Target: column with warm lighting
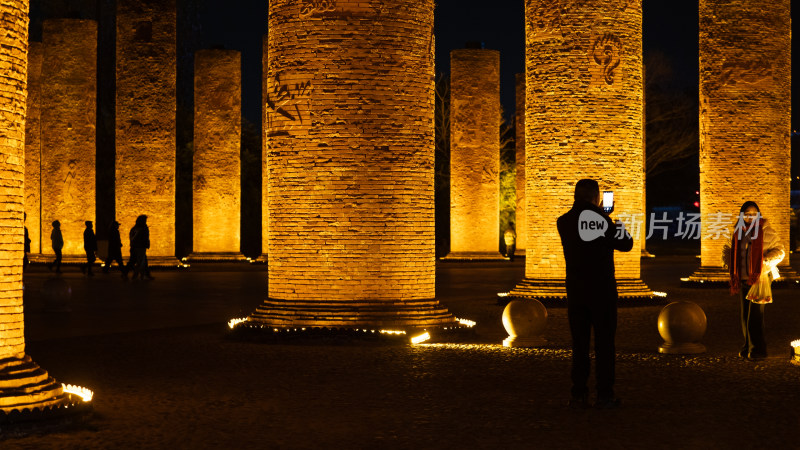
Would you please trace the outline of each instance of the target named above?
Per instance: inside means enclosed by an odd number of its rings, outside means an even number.
[[[262,189],[261,190],[261,243],[261,254],[255,261],[259,263],[266,263],[268,251],[269,222],[268,191],[269,187],[267,147],[268,148],[267,126],[268,110],[267,102],[269,95],[267,82],[268,66],[268,35],[262,36],[262,76],[261,80],[262,88],[261,108],[262,132],[261,139],[262,147],[261,170]]]
[[[151,245],[148,255],[149,264],[174,264],[175,242],[176,108],[176,0],[159,0],[144,2],[133,0],[117,0],[116,71],[116,164],[115,171],[116,217],[123,235],[134,225],[136,216],[147,214]]]
[[[0,36],[0,59],[3,69],[0,75],[0,128],[5,136],[0,142],[0,181],[4,187],[0,196],[3,205],[0,215],[3,226],[0,230],[0,330],[0,372],[2,379],[0,386],[0,411],[8,413],[13,410],[36,409],[65,405],[70,401],[60,385],[25,354],[22,270],[23,235],[25,124],[28,30],[28,0],[4,0],[0,5],[0,26],[4,32]]]
[[[244,260],[240,251],[241,181],[240,159],[241,133],[241,55],[237,50],[198,50],[195,55],[193,188],[193,251],[190,260]]]
[[[516,250],[515,254],[524,256],[527,243],[526,227],[527,221],[526,213],[525,190],[525,108],[525,73],[515,75],[515,94],[516,98],[515,129],[515,144],[516,156],[515,160],[516,168],[515,188],[516,198],[516,211],[515,215],[516,221]]]
[[[381,8],[360,1],[315,2],[276,0],[270,1],[267,80],[267,138],[269,197],[269,297],[248,319],[276,327],[409,327],[454,324],[455,319],[435,298],[434,201],[434,89],[433,0],[390,0],[381,2]]]
[[[614,190],[617,211],[611,216],[621,218],[642,213],[643,187],[642,104],[642,1],[609,2],[604,0],[579,2],[562,9],[559,4],[526,0],[526,204],[527,218],[526,277],[510,294],[517,297],[564,298],[566,294],[564,283],[565,263],[555,220],[570,209],[574,201],[574,185],[581,178],[597,179],[601,190]],[[616,275],[620,297],[652,297],[653,293],[640,279],[640,251],[615,252]],[[644,233],[635,237],[634,248],[640,249]]]
[[[53,255],[50,237],[53,221],[59,220],[64,241],[63,255],[76,257],[85,262],[83,236],[86,220],[95,221],[96,205],[96,169],[97,23],[91,20],[71,19],[50,19],[43,22],[43,41],[44,55],[42,68],[41,115],[41,189],[42,253]]]
[[[28,90],[25,127],[25,169],[24,210],[27,215],[26,224],[31,242],[31,254],[41,254],[41,183],[40,170],[42,145],[41,144],[41,119],[42,79],[43,45],[39,42],[30,42],[28,46],[27,86]]]
[[[500,119],[499,74],[500,56],[498,51],[474,48],[452,50],[450,59],[450,252],[444,259],[482,260],[487,259],[504,259],[499,250],[499,175],[500,171],[499,136]]]
[[[797,274],[789,267],[788,248],[789,244],[791,92],[791,29],[789,0],[701,0],[699,8],[700,32],[700,175],[701,240],[701,267],[689,278],[689,282],[727,282],[729,275],[721,266],[722,247],[728,242],[742,204],[749,199],[758,203],[762,214],[771,223],[787,250],[787,256],[780,265],[782,277],[796,278]],[[719,234],[723,229],[728,237]]]

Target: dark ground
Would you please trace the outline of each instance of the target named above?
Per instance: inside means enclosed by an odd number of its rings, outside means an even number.
[[[661,256],[643,263],[643,279],[655,290],[668,292],[670,300],[691,300],[702,306],[708,316],[707,353],[693,356],[658,355],[660,340],[656,324],[661,305],[625,307],[619,311],[617,394],[625,400],[622,409],[611,411],[575,411],[564,407],[569,391],[569,338],[564,308],[550,307],[546,337],[550,344],[544,349],[506,349],[499,344],[505,337],[495,293],[509,290],[524,275],[523,263],[442,263],[437,270],[437,297],[457,316],[478,321],[471,344],[442,344],[415,346],[352,345],[275,345],[232,342],[224,339],[229,318],[247,316],[266,295],[266,267],[242,265],[194,265],[190,270],[157,272],[153,282],[123,282],[117,274],[85,278],[73,267],[63,276],[74,287],[70,313],[45,313],[40,288],[49,275],[42,266],[25,273],[27,352],[59,381],[86,386],[95,391],[95,416],[86,427],[72,431],[0,440],[0,448],[637,448],[800,448],[800,368],[789,364],[789,341],[800,338],[800,289],[775,290],[775,303],[766,310],[770,358],[760,363],[741,361],[735,356],[740,344],[737,300],[724,289],[684,289],[677,278],[689,275],[699,261],[690,256]]]

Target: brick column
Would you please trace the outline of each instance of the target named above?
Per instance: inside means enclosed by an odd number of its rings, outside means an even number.
[[[78,261],[85,262],[83,243],[84,222],[88,220],[95,221],[96,207],[96,167],[97,23],[91,20],[69,19],[51,19],[43,22],[43,40],[44,56],[42,69],[41,150],[41,193],[42,253],[52,255],[53,251],[50,236],[53,221],[59,220],[64,241],[63,253],[66,258],[74,257]]]
[[[499,96],[499,52],[495,50],[475,49],[459,49],[451,51],[450,96],[450,204],[450,252],[444,259],[469,260],[504,259],[499,250],[499,173],[500,169],[499,150],[500,103]]]
[[[526,155],[525,151],[526,147],[525,138],[525,73],[515,74],[515,90],[516,102],[515,125],[516,172],[515,188],[516,196],[516,255],[524,255],[527,243],[526,228],[527,224],[525,194],[525,161]]]
[[[38,42],[30,42],[28,48],[28,60],[27,83],[28,90],[25,129],[25,194],[24,210],[27,215],[26,223],[31,241],[31,254],[41,254],[41,172],[41,113],[42,63],[44,53],[42,43]]]
[[[433,0],[387,0],[376,4],[354,1],[319,2],[290,0],[270,1],[267,84],[267,122],[269,185],[269,298],[249,318],[276,327],[312,326],[352,327],[409,327],[454,324],[453,316],[435,300],[434,199],[434,143]]]
[[[117,0],[116,89],[116,219],[120,222],[124,245],[128,243],[126,236],[138,215],[147,214],[150,233],[151,247],[147,254],[150,264],[175,264],[175,182],[176,150],[176,9],[175,0],[155,0],[147,2],[132,0]]]
[[[701,267],[689,278],[689,282],[728,282],[728,273],[721,268],[721,252],[736,222],[740,206],[749,199],[758,203],[762,214],[774,227],[787,251],[781,271],[784,278],[797,278],[797,274],[789,267],[790,151],[791,85],[791,29],[789,0],[766,1],[762,0],[701,0],[699,9],[700,31],[700,193],[702,238],[701,245]],[[726,230],[727,238],[714,231],[721,227]]]
[[[575,183],[582,178],[593,178],[599,182],[601,190],[614,190],[617,209],[613,216],[621,219],[642,213],[643,184],[642,109],[642,17],[641,0],[619,1],[558,1],[526,0],[526,178],[527,224],[526,277],[510,294],[519,297],[565,297],[563,252],[555,221],[573,206]],[[652,297],[652,292],[640,279],[640,250],[615,254],[616,272],[620,297]],[[644,233],[635,237],[634,248],[640,249]]]
[[[188,260],[223,261],[245,260],[240,251],[241,184],[240,152],[241,144],[241,56],[238,51],[226,50],[200,50],[195,53],[194,116],[193,202],[193,251]]]
[[[0,126],[5,137],[0,141],[0,181],[3,187],[0,197],[3,207],[0,211],[0,220],[3,224],[0,234],[0,319],[0,371],[3,375],[0,387],[0,411],[8,413],[13,410],[36,409],[64,405],[70,401],[60,385],[25,354],[22,271],[23,234],[25,126],[28,30],[28,0],[4,0],[0,5],[0,57],[3,69],[0,75]]]

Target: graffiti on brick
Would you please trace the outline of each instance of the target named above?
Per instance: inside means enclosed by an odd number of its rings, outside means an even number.
[[[533,8],[532,13],[527,14],[531,19],[531,30],[534,37],[544,37],[559,33],[562,25],[562,6],[560,0],[534,0],[529,3]]]
[[[68,163],[67,173],[63,182],[63,190],[62,201],[59,203],[70,202],[73,200],[74,196],[73,194],[76,188],[75,184],[76,176],[76,172],[77,162],[74,160],[70,160]]]
[[[590,63],[592,66],[593,72],[601,76],[604,83],[609,86],[613,85],[615,80],[615,72],[620,64],[622,49],[622,42],[618,37],[610,33],[606,33],[602,35],[595,37],[590,49],[589,54]]]
[[[310,80],[295,82],[282,82],[280,75],[276,75],[272,83],[272,88],[267,94],[266,103],[268,136],[290,135],[290,128],[296,125],[307,125],[310,120],[311,101],[310,96],[312,85]]]
[[[751,84],[758,84],[762,82],[771,80],[773,77],[773,66],[770,60],[765,57],[750,60],[731,58],[722,63],[719,76],[719,83],[723,86],[731,86],[738,83]]]
[[[336,7],[336,3],[335,0],[300,0],[300,16],[308,16],[314,13],[322,13],[327,12],[334,11]]]

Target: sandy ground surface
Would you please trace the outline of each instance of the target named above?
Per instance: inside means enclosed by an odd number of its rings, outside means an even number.
[[[457,315],[479,322],[469,343],[410,346],[362,344],[322,345],[314,343],[279,345],[227,341],[225,321],[248,314],[266,294],[265,266],[224,265],[194,266],[188,271],[157,272],[153,282],[124,282],[115,274],[85,278],[73,268],[63,275],[74,289],[69,312],[47,312],[40,289],[51,274],[37,266],[25,274],[27,354],[60,381],[93,388],[95,416],[83,427],[62,432],[1,440],[0,448],[660,448],[800,448],[800,367],[789,364],[789,341],[800,338],[800,289],[775,290],[776,303],[767,309],[767,335],[770,357],[759,364],[739,360],[736,354],[741,343],[737,298],[728,296],[726,289],[684,289],[677,280],[694,270],[698,261],[690,256],[659,257],[643,262],[643,278],[653,289],[669,293],[669,300],[690,300],[700,304],[708,315],[707,354],[688,356],[658,355],[661,342],[655,322],[662,305],[629,306],[619,309],[617,393],[625,401],[621,409],[574,411],[565,406],[569,390],[569,339],[565,308],[550,307],[545,349],[508,349],[499,345],[505,336],[495,293],[509,290],[524,275],[523,263],[443,263],[437,270],[437,297]]]

